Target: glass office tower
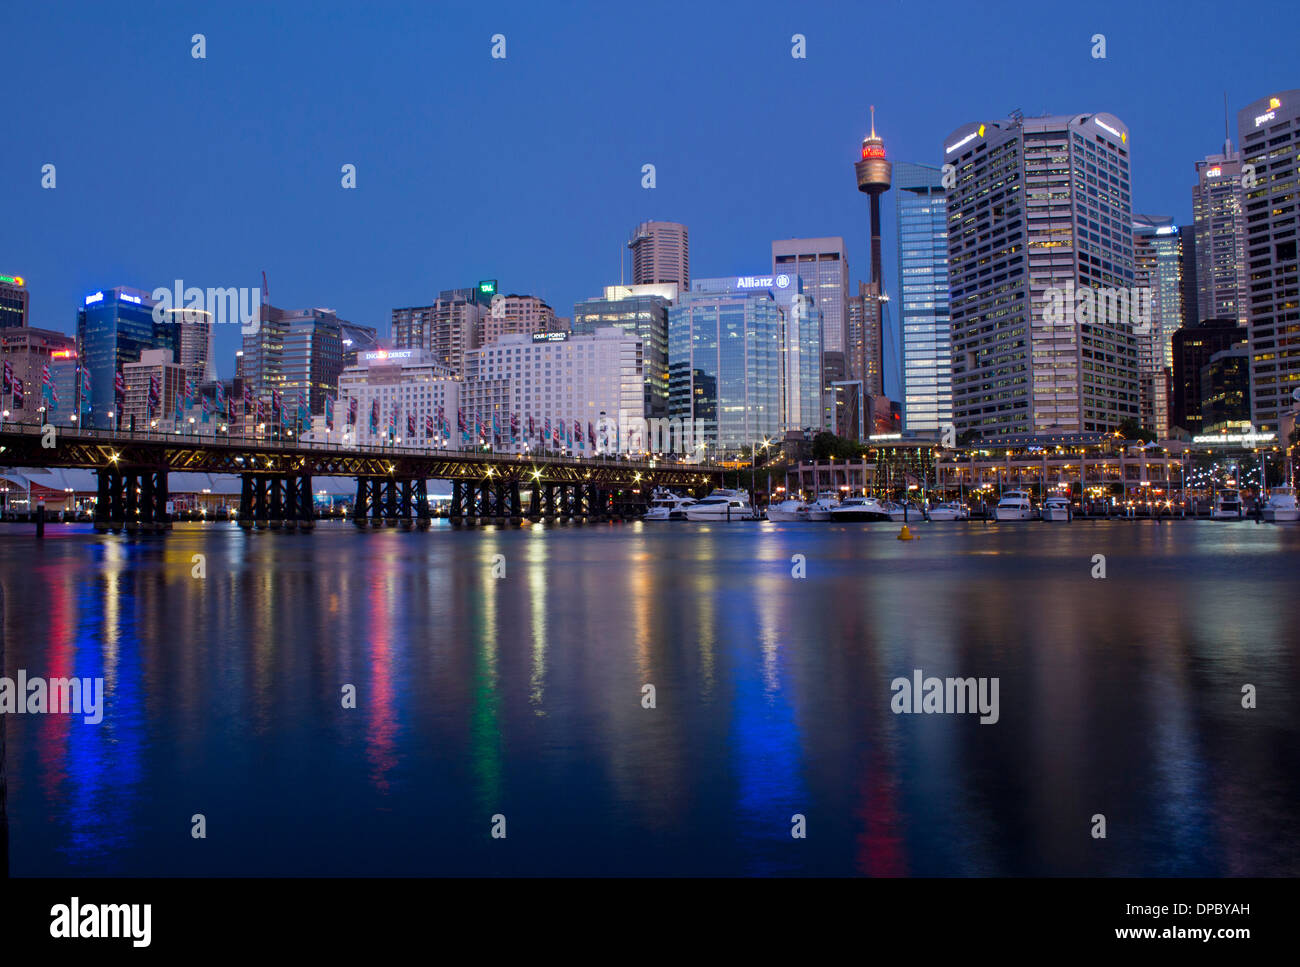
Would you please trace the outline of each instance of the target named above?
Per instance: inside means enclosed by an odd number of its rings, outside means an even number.
[[[753,277],[694,280],[692,287],[669,312],[669,419],[700,420],[705,456],[735,455],[743,448],[779,436],[782,416],[782,357],[784,313],[770,291],[753,285]]]
[[[91,399],[95,401],[86,422],[97,428],[112,428],[113,422],[108,413],[115,411],[115,377],[124,364],[139,362],[142,351],[153,349],[169,349],[174,353],[178,351],[179,332],[176,322],[154,323],[153,310],[156,303],[147,292],[127,287],[118,287],[89,294],[78,311],[77,328],[78,353],[91,375]]]
[[[948,279],[947,213],[941,168],[901,161],[894,165],[893,174],[897,210],[900,322],[902,341],[902,385],[904,426],[907,431],[936,432],[952,420],[952,377]]]
[[[575,304],[572,326],[573,333],[590,335],[600,328],[614,326],[639,336],[642,342],[645,386],[644,417],[661,418],[668,416],[668,308],[680,291],[675,283],[661,284],[605,287],[603,297],[584,300]]]

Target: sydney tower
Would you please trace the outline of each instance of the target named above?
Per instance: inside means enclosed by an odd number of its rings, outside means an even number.
[[[859,191],[869,194],[870,202],[871,255],[871,281],[883,287],[881,259],[881,231],[880,196],[891,187],[892,167],[886,156],[883,140],[877,136],[874,127],[874,105],[871,109],[871,132],[862,142],[861,159],[854,164]]]

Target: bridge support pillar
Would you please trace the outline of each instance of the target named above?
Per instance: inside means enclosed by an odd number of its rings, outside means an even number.
[[[465,488],[463,482],[458,479],[452,481],[453,487],[449,516],[453,524],[459,524],[464,513],[464,496]]]
[[[352,512],[352,519],[355,526],[365,527],[369,509],[369,481],[363,477],[357,477],[357,490]]]
[[[137,533],[140,527],[139,486],[139,478],[137,473],[128,471],[123,473],[123,483],[125,490],[125,515],[124,526],[127,533]]]
[[[254,487],[253,476],[244,473],[241,477],[241,486],[240,503],[238,513],[238,527],[245,529],[252,529],[254,521]]]
[[[394,481],[394,487],[400,486],[400,514],[399,518],[400,526],[404,529],[410,529],[413,525],[412,509],[413,499],[413,482],[409,479],[404,479],[399,482]]]
[[[509,494],[510,500],[509,507],[510,523],[515,526],[521,525],[523,517],[519,481],[516,479],[511,479],[509,487]]]
[[[503,479],[498,479],[495,489],[495,499],[494,516],[496,524],[504,524],[510,512],[507,503],[507,482]]]
[[[114,471],[110,468],[103,468],[97,471],[97,494],[94,515],[94,529],[101,534],[108,531],[111,525],[110,516],[112,502]]]
[[[310,474],[302,474],[298,479],[299,493],[300,499],[297,510],[297,521],[300,528],[308,530],[314,529],[315,522],[314,503],[312,488],[312,479]]]
[[[269,499],[270,503],[268,519],[269,527],[274,530],[282,527],[284,519],[284,490],[285,478],[279,474],[273,474],[269,480]]]
[[[270,516],[270,486],[268,478],[262,475],[253,475],[252,484],[254,499],[254,523],[257,530],[264,530],[269,526]]]
[[[415,498],[416,526],[420,529],[428,529],[431,525],[431,517],[427,489],[427,480],[422,477],[415,481]]]

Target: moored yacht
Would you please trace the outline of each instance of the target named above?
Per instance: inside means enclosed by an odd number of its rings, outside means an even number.
[[[812,521],[824,522],[830,520],[830,511],[839,504],[838,494],[832,491],[820,493],[817,499],[809,508],[808,519]]]
[[[767,520],[775,522],[782,522],[805,521],[809,520],[809,505],[801,499],[791,498],[772,505],[767,508]]]
[[[929,521],[944,521],[965,520],[969,518],[969,509],[962,503],[958,501],[938,504],[928,509],[927,514]]]
[[[694,498],[678,495],[666,490],[657,490],[653,495],[647,512],[642,519],[646,521],[657,521],[686,520],[685,510],[697,502]]]
[[[1243,507],[1238,490],[1223,490],[1218,493],[1212,512],[1212,519],[1243,519]]]
[[[755,520],[756,516],[749,501],[748,494],[742,490],[715,490],[702,500],[685,509],[686,519],[690,521],[728,521]]]
[[[871,497],[861,496],[857,497],[849,496],[837,506],[830,509],[830,520],[834,522],[856,522],[890,520],[890,514],[881,502]]]
[[[1034,513],[1033,508],[1028,491],[1005,491],[1000,498],[994,510],[994,520],[1000,522],[1020,521],[1033,519]]]
[[[1262,515],[1265,520],[1272,522],[1286,522],[1300,520],[1300,507],[1297,507],[1295,488],[1285,485],[1272,488],[1267,502],[1262,509]]]
[[[1062,521],[1069,522],[1073,520],[1072,503],[1068,497],[1060,495],[1053,495],[1046,498],[1042,506],[1040,516],[1043,521]]]

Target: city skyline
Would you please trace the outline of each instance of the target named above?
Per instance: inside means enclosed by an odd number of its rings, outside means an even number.
[[[149,44],[175,43],[167,54],[197,72],[174,91],[156,93],[139,70],[106,71],[125,48],[112,40],[130,27],[87,7],[74,30],[103,55],[14,106],[23,148],[0,159],[0,180],[17,222],[44,229],[0,249],[0,270],[25,277],[32,296],[30,325],[70,332],[81,297],[106,286],[166,284],[179,276],[200,285],[257,285],[265,268],[275,305],[327,306],[343,317],[383,329],[394,306],[427,305],[441,289],[499,277],[503,290],[536,294],[566,316],[574,304],[616,281],[615,247],[628,279],[627,228],[648,219],[678,219],[692,230],[692,273],[705,277],[749,272],[776,238],[844,236],[852,284],[868,278],[869,247],[860,199],[846,170],[869,126],[869,102],[893,160],[938,164],[936,141],[972,117],[1001,116],[1018,105],[1031,117],[1042,111],[1104,110],[1122,118],[1133,132],[1135,209],[1170,213],[1179,225],[1190,222],[1193,164],[1220,145],[1224,87],[1233,111],[1271,90],[1288,90],[1282,29],[1262,37],[1230,22],[1205,38],[1190,24],[1170,24],[1150,13],[1113,6],[1086,15],[1048,14],[1042,51],[1000,49],[992,39],[966,52],[934,40],[933,57],[1013,57],[1034,70],[1035,83],[970,85],[934,97],[942,81],[905,70],[916,51],[880,49],[884,63],[867,86],[845,85],[845,11],[801,11],[789,25],[759,16],[737,23],[705,11],[671,38],[683,66],[665,76],[669,89],[660,121],[653,101],[635,112],[652,118],[613,138],[603,133],[597,152],[555,151],[608,94],[579,89],[562,73],[548,82],[536,76],[542,48],[559,55],[595,32],[615,30],[622,16],[600,10],[580,23],[549,23],[526,10],[447,14],[435,37],[458,39],[445,69],[475,82],[476,90],[451,97],[437,79],[422,81],[442,113],[468,107],[459,136],[504,137],[503,120],[516,124],[509,141],[527,145],[528,191],[479,149],[469,162],[428,161],[385,146],[395,131],[428,141],[422,124],[396,124],[387,107],[361,122],[362,94],[342,89],[340,114],[356,123],[349,137],[327,115],[293,116],[294,80],[272,64],[259,100],[260,120],[249,134],[233,107],[249,89],[237,66],[267,44],[306,42],[326,53],[346,37],[327,23],[281,28],[254,11],[248,41],[232,46],[224,18],[208,28],[206,60],[189,57],[194,16],[170,12],[149,21]],[[79,145],[87,127],[69,124],[66,86],[88,78],[92,69],[109,90],[82,95],[84,106],[101,96],[141,105],[145,114],[185,118],[235,145],[271,140],[260,154],[182,150],[162,157],[103,155],[92,165]],[[801,88],[838,80],[833,95],[800,111],[809,132],[796,152],[754,150],[752,138],[732,137],[760,116],[753,110],[720,110],[732,102],[727,84],[704,84],[686,55],[702,44],[724,66],[742,67],[753,98],[778,110]],[[1236,46],[1240,63],[1212,78],[1186,77],[1181,94],[1144,83],[1151,52],[1174,48],[1185,54]],[[19,65],[69,37],[63,19],[22,10],[12,26],[31,41],[16,53]],[[375,89],[410,80],[393,57],[358,74]],[[137,227],[127,234],[85,222],[109,201]],[[238,334],[216,327],[217,370],[228,378]],[[401,13],[383,23],[386,38],[403,22],[416,38],[433,39],[419,14]],[[886,291],[897,288],[895,227],[885,218]],[[313,244],[248,243],[293,223]],[[907,36],[905,10],[881,12],[876,29]],[[523,228],[549,208],[546,242],[538,246]],[[507,58],[493,61],[488,38],[500,31],[508,38]],[[1092,58],[1090,38],[1099,31],[1109,36],[1107,58]],[[807,59],[791,58],[790,37],[798,31],[807,37]],[[57,188],[40,189],[41,164],[57,164]],[[340,187],[340,166],[357,164],[357,190]],[[1068,53],[1078,69],[1043,73]],[[655,164],[655,188],[643,188],[642,165]],[[446,225],[445,233],[419,229],[422,219]],[[209,230],[191,231],[196,206]],[[954,27],[976,18],[954,11]],[[1191,104],[1195,119],[1170,109]],[[670,100],[680,121],[668,123]],[[480,129],[480,114],[498,118]],[[468,41],[482,33],[482,51]]]

